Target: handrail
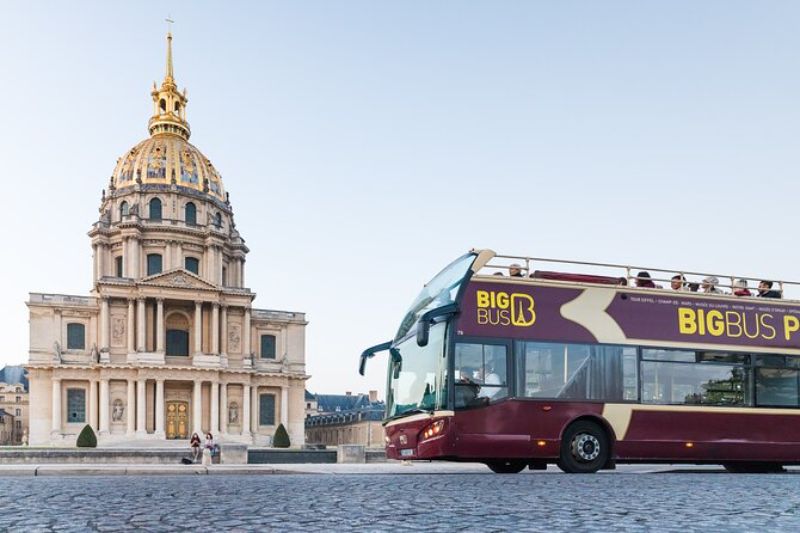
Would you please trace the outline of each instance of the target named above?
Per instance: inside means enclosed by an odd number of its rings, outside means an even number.
[[[583,267],[591,267],[594,272],[574,272],[578,274],[598,274],[597,269],[605,269],[620,270],[611,276],[625,279],[629,287],[638,289],[653,288],[649,287],[637,287],[629,283],[638,279],[637,272],[644,271],[651,274],[650,281],[667,283],[667,287],[655,287],[655,289],[668,289],[674,275],[680,275],[684,277],[684,288],[693,283],[702,283],[702,280],[690,280],[686,276],[715,277],[720,281],[714,286],[720,288],[739,289],[746,288],[752,292],[752,296],[756,296],[758,291],[757,284],[763,280],[769,280],[770,278],[695,271],[682,269],[672,269],[620,264],[525,256],[503,255],[498,254],[477,273],[486,276],[485,270],[510,271],[512,264],[518,264],[525,278],[534,274],[535,267],[543,263],[549,265],[556,264]],[[773,284],[772,290],[785,297],[785,286],[797,287],[800,294],[800,281],[778,280],[771,280]],[[651,273],[666,273],[669,277],[655,277]],[[747,286],[743,287],[736,284],[740,280],[747,281]],[[735,296],[730,293],[711,293],[722,295]],[[749,282],[755,282],[755,286],[751,286]],[[495,262],[500,259],[500,263]]]

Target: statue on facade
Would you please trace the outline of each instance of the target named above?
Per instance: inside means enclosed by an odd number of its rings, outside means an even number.
[[[281,362],[282,364],[282,372],[287,373],[290,371],[290,362],[288,358],[288,354],[284,354],[284,355]]]
[[[56,340],[54,343],[54,354],[53,361],[59,363],[63,361],[62,355],[62,351],[60,343]]]
[[[137,216],[138,218],[139,212],[139,206],[137,203],[133,203],[129,208],[129,212],[128,212],[130,216]]]
[[[239,407],[237,402],[232,402],[229,406],[228,413],[228,424],[239,424]]]
[[[92,345],[91,354],[91,362],[95,363],[99,363],[100,361],[100,354],[96,343]]]
[[[112,422],[121,422],[123,418],[124,412],[124,406],[122,400],[118,399],[113,401],[112,412]]]

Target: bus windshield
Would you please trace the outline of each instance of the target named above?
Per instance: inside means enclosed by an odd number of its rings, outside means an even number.
[[[395,337],[395,342],[401,341],[414,327],[421,316],[426,312],[455,302],[458,290],[476,257],[475,253],[470,252],[456,260],[434,277],[423,289],[414,301],[405,316]]]
[[[388,418],[419,410],[432,410],[442,406],[445,401],[445,392],[444,381],[446,374],[446,360],[443,356],[446,322],[441,322],[431,326],[428,345],[421,347],[417,344],[415,337],[410,337],[393,348],[400,356],[390,360],[387,392],[387,410],[386,417]]]

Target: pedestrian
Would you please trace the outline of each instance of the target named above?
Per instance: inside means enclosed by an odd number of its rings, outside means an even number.
[[[191,435],[190,441],[190,446],[192,453],[193,462],[197,462],[200,456],[200,449],[201,441],[199,436],[196,432]]]

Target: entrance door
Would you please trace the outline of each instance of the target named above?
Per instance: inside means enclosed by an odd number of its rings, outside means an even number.
[[[166,404],[166,439],[188,439],[188,408],[189,404],[185,401],[168,401]]]

